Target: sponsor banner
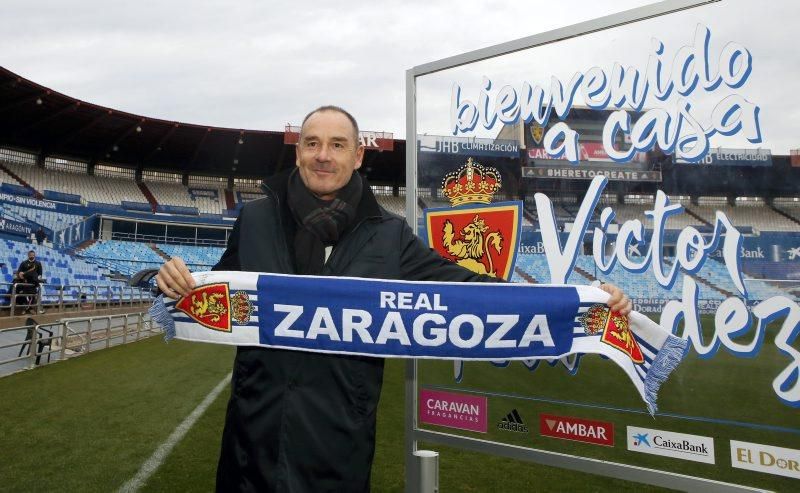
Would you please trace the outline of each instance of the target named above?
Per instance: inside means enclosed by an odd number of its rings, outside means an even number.
[[[736,166],[772,166],[772,159],[771,150],[767,149],[739,149],[718,148],[714,149],[710,149],[706,155],[696,163],[690,163],[685,160],[673,157],[674,162],[682,164],[709,165]]]
[[[394,142],[393,133],[387,132],[359,131],[359,137],[360,145],[364,145],[366,149],[385,151],[393,151],[394,147]],[[285,127],[284,140],[284,144],[293,145],[299,143],[299,133],[301,127],[288,125]]]
[[[673,299],[669,293],[665,293],[664,298],[631,298],[633,305],[633,309],[638,312],[645,313],[661,313],[666,303]],[[716,299],[698,299],[697,304],[698,313],[703,314],[715,314],[723,300]]]
[[[800,450],[732,440],[730,444],[732,467],[800,479]]]
[[[540,414],[540,435],[560,439],[576,441],[605,446],[614,446],[614,428],[613,423],[566,416],[561,416],[546,414]]]
[[[0,193],[0,202],[4,202],[40,208],[55,210],[56,208],[56,204],[52,202],[40,200],[30,197],[21,196],[4,193]]]
[[[16,235],[23,236],[28,236],[34,232],[31,226],[26,224],[14,221],[8,219],[2,218],[0,221],[0,232]]]
[[[419,151],[423,153],[433,153],[470,156],[481,156],[515,158],[519,158],[519,143],[513,140],[501,140],[478,138],[455,137],[426,135],[418,137]]]
[[[613,162],[609,156],[601,142],[587,142],[585,143],[579,143],[579,160],[582,162]],[[545,148],[540,147],[528,148],[528,156],[530,159],[545,160],[566,160],[566,154],[556,158],[546,152]],[[635,153],[630,161],[635,162],[646,162],[646,153]]]
[[[521,433],[528,433],[529,429],[516,409],[514,409],[501,419],[501,421],[497,424],[497,428],[502,431],[505,431]]]
[[[627,431],[627,448],[632,451],[681,459],[711,464],[715,464],[714,447],[714,440],[710,437],[628,426]]]
[[[419,400],[419,421],[423,423],[483,433],[488,431],[488,406],[487,397],[483,397],[440,391],[421,389]]]
[[[615,168],[606,167],[600,168],[581,166],[563,167],[538,166],[534,167],[522,167],[522,176],[526,178],[572,179],[580,179],[591,180],[598,176],[606,176],[609,180],[620,181],[635,181],[658,182],[662,182],[662,173],[658,171]]]

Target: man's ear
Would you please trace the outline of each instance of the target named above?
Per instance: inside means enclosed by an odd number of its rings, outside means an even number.
[[[356,158],[355,165],[354,169],[359,169],[361,166],[363,161],[365,150],[365,146],[361,145],[359,145],[356,151]]]

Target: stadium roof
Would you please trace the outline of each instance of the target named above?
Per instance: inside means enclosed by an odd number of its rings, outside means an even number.
[[[284,132],[216,127],[164,120],[125,112],[79,100],[45,87],[0,67],[0,145],[35,151],[41,156],[60,156],[88,162],[115,164],[139,168],[209,175],[263,177],[285,167],[294,165],[294,146],[284,144]],[[404,182],[405,141],[395,139],[393,152],[367,150],[363,167],[373,182]]]

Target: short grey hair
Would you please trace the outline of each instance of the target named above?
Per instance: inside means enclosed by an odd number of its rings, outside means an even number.
[[[302,134],[302,129],[309,118],[316,113],[325,112],[337,112],[344,115],[349,120],[353,127],[356,146],[359,146],[359,128],[356,120],[347,110],[335,105],[325,105],[317,108],[307,114],[302,121],[300,134]]]

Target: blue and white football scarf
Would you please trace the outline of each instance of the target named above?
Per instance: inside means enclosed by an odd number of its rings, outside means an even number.
[[[657,389],[682,359],[687,342],[669,333],[641,313],[632,312],[627,318],[611,312],[605,304],[610,295],[595,287],[514,284],[417,282],[351,278],[283,275],[246,272],[201,272],[192,274],[197,286],[189,295],[176,301],[159,296],[150,310],[151,318],[165,329],[165,338],[243,346],[256,346],[315,352],[383,357],[502,361],[506,360],[555,359],[576,353],[598,353],[610,359],[627,373],[652,413],[656,411]]]

